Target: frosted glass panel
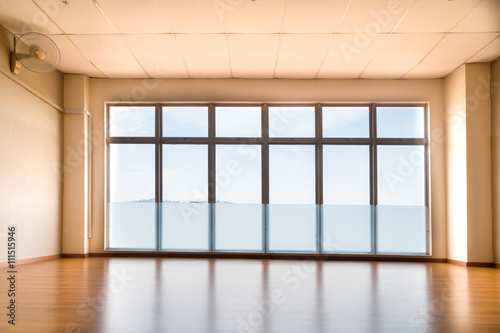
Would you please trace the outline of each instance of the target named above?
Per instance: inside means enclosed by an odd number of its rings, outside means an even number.
[[[269,148],[269,178],[270,188],[269,192],[271,204],[315,204],[315,146],[311,145],[271,145]]]
[[[275,251],[298,252],[312,252],[317,250],[316,241],[316,205],[297,205],[275,204],[269,204],[269,251]]]
[[[323,205],[323,248],[324,252],[368,253],[372,252],[371,215],[372,210],[370,205]]]
[[[315,137],[315,107],[269,107],[269,137]]]
[[[379,253],[391,253],[422,254],[426,252],[426,206],[378,206],[377,208],[377,218],[378,224],[377,241]]]
[[[109,109],[109,137],[155,137],[155,107],[127,106],[111,106]]]
[[[215,208],[216,233],[215,237],[216,243],[216,250],[254,251],[262,251],[262,243],[263,235],[262,224],[263,210],[261,204],[244,204],[216,203]]]
[[[207,251],[209,248],[209,207],[208,203],[177,203],[170,202],[161,204],[162,220],[162,250],[200,250]]]
[[[163,116],[163,137],[208,137],[208,107],[204,106],[198,107],[163,107],[162,118]]]
[[[377,107],[377,137],[382,138],[424,138],[425,131],[424,120],[424,107],[399,107]]]
[[[216,107],[215,113],[216,117],[216,137],[261,137],[261,107]]]
[[[109,248],[114,249],[145,249],[152,250],[156,249],[156,203],[150,203],[128,202],[125,203],[122,202],[118,203],[108,203],[109,215]]]
[[[322,115],[323,137],[332,138],[369,138],[369,107],[323,107],[322,111]]]

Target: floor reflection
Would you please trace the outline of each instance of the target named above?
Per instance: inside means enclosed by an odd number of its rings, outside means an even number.
[[[66,259],[22,266],[20,272],[22,292],[18,297],[20,320],[15,332],[208,332],[236,332],[241,333],[274,332],[347,332],[352,333],[401,332],[500,332],[500,271],[495,269],[462,267],[448,264],[324,261],[312,259],[308,260],[239,260],[235,259],[91,258],[87,259]],[[0,287],[6,287],[3,280]]]

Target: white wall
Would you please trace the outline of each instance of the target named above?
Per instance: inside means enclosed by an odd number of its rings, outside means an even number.
[[[56,108],[62,105],[62,75],[57,72],[43,75],[24,70],[17,78],[9,71],[9,55],[13,45],[13,36],[0,26],[0,179],[0,263],[7,261],[5,242],[7,234],[7,226],[11,224],[18,226],[17,239],[17,260],[61,254],[61,206],[62,180],[59,166],[62,161],[62,114]]]
[[[105,152],[104,109],[105,101],[170,101],[223,102],[227,101],[252,102],[430,102],[431,163],[431,196],[432,242],[433,258],[446,258],[446,227],[444,117],[443,80],[119,80],[91,79],[90,110],[93,116],[92,139],[92,219],[93,223],[90,253],[104,253],[104,214],[105,202],[104,193],[105,177],[104,156]]]

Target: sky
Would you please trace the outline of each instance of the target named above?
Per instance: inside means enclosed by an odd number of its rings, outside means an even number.
[[[324,145],[323,151],[324,189],[324,204],[369,205],[369,145]],[[269,167],[270,204],[315,204],[315,145],[270,145]],[[424,177],[423,148],[415,146],[378,146],[378,197],[380,205],[424,205]],[[216,145],[216,200],[223,202],[246,203],[261,203],[261,149],[259,145]],[[127,202],[155,198],[155,149],[153,144],[111,144],[110,149],[110,202]],[[186,202],[207,200],[208,166],[208,147],[204,145],[170,145],[163,145],[163,200]],[[325,137],[369,137],[369,107],[328,107],[323,107],[322,132]],[[379,107],[377,112],[377,132],[380,137],[424,137],[423,107]],[[315,137],[314,107],[269,107],[270,137]],[[204,106],[194,107],[163,107],[163,134],[175,137],[208,137],[208,108]],[[257,137],[261,135],[261,118],[260,107],[216,107],[216,135],[220,137]],[[155,107],[123,107],[110,107],[110,136],[150,137],[154,135]]]

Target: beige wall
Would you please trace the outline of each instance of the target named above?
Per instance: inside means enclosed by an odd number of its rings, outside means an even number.
[[[466,74],[466,116],[467,138],[467,208],[468,230],[468,261],[492,263],[492,212],[491,189],[491,113],[490,88],[490,63],[485,63],[465,64]]]
[[[64,180],[63,203],[63,254],[88,254],[88,243],[89,196],[88,194],[90,177],[88,146],[88,130],[90,117],[87,111],[89,96],[89,78],[85,75],[78,75],[64,74],[64,88],[65,92],[64,101],[65,112],[64,117],[64,161],[63,176]]]
[[[13,40],[12,35],[0,27],[0,189],[0,244],[3,244],[0,253],[0,263],[7,261],[5,246],[8,225],[13,224],[18,226],[17,241],[18,248],[17,259],[33,258],[57,254],[61,254],[61,222],[62,180],[59,168],[62,161],[62,114],[57,109],[62,107],[62,76],[59,72],[43,75],[24,70],[20,75],[15,77],[9,70],[9,58]]]
[[[493,235],[494,257],[494,262],[500,264],[500,58],[491,64],[491,120],[492,124],[491,128],[492,134],[492,142],[491,146],[492,156],[492,194],[493,198],[492,202],[493,224]]]
[[[104,107],[106,101],[178,101],[215,102],[231,101],[246,102],[415,102],[430,102],[431,164],[431,193],[432,245],[433,257],[446,258],[445,164],[443,80],[117,80],[91,79],[91,95],[90,110],[93,116],[92,139],[93,158],[92,165],[92,206],[93,236],[90,243],[90,253],[99,253],[104,251],[105,181],[105,158]]]

